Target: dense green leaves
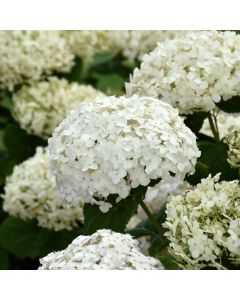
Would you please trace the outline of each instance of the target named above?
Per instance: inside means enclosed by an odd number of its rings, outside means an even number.
[[[7,250],[14,255],[20,259],[29,257],[33,259],[42,257],[50,252],[64,249],[71,241],[81,233],[81,229],[69,231],[64,230],[56,232],[50,230],[44,229],[38,226],[33,222],[28,222],[17,218],[9,217],[0,225],[0,245],[3,249]]]
[[[187,177],[188,182],[194,185],[200,182],[202,178],[208,177],[208,174],[216,175],[217,173],[221,173],[220,179],[229,181],[231,180],[238,179],[238,171],[230,166],[227,160],[227,145],[221,142],[217,143],[212,142],[208,141],[199,141],[198,146],[201,152],[201,156],[198,161],[195,173],[192,175]]]
[[[104,228],[108,229],[112,229],[113,231],[120,232],[124,232],[126,226],[128,222],[133,215],[136,211],[138,203],[134,198],[131,199],[127,198],[116,203],[116,197],[118,196],[114,195],[109,198],[108,196],[108,202],[114,205],[108,212],[102,213],[97,205],[87,204],[84,205],[84,232],[86,235],[94,233],[96,230]]]
[[[228,113],[240,113],[240,96],[234,96],[234,97],[226,101],[221,100],[219,103],[216,103],[216,106],[223,111],[227,112]]]
[[[97,74],[96,73],[94,77],[97,79],[97,88],[103,91],[103,92],[116,91],[121,91],[124,87],[124,78],[123,78],[119,75],[115,73],[110,73],[112,74],[101,75]]]
[[[9,269],[9,256],[7,252],[8,251],[5,251],[1,246],[0,249],[0,270],[5,270]]]
[[[196,135],[202,127],[204,121],[207,117],[207,113],[205,112],[197,112],[186,116],[184,120],[184,122]]]
[[[167,253],[164,254],[160,256],[160,260],[161,262],[167,270],[176,270],[180,269],[180,268],[177,263],[173,256],[167,252]]]

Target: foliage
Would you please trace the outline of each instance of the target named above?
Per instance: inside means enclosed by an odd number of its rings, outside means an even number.
[[[140,222],[134,229],[126,230],[126,225],[137,210],[139,199],[145,195],[146,188],[140,187],[132,191],[131,196],[119,202],[116,201],[117,195],[111,195],[108,201],[113,205],[107,213],[102,213],[97,205],[85,204],[84,209],[85,224],[83,228],[78,228],[70,231],[64,230],[57,232],[41,228],[34,221],[24,221],[18,218],[9,217],[2,209],[0,204],[0,269],[36,269],[39,264],[39,259],[50,252],[63,249],[79,234],[89,235],[102,228],[108,228],[118,232],[126,232],[137,238],[148,236],[150,241],[149,254],[158,258],[167,269],[179,269],[174,259],[167,251],[168,241],[164,234],[165,230],[161,225],[166,219],[165,207],[153,215],[161,228],[160,232],[156,231],[149,219]],[[3,194],[6,177],[12,173],[14,166],[20,163],[34,154],[37,146],[46,146],[46,141],[27,133],[19,127],[12,117],[12,93],[1,90],[0,95],[0,195]],[[74,67],[70,73],[66,74],[55,73],[56,76],[80,83],[90,84],[108,94],[120,95],[124,93],[124,83],[128,80],[133,68],[137,66],[137,62],[133,65],[127,65],[120,54],[104,53],[96,55],[93,62],[87,68],[83,66],[81,59],[76,58]],[[239,179],[239,170],[232,168],[229,164],[227,158],[227,145],[222,141],[218,141],[208,136],[199,133],[203,123],[208,114],[204,112],[197,112],[191,115],[184,116],[186,125],[198,136],[198,146],[201,152],[194,174],[186,177],[187,181],[194,186],[210,174],[221,173],[221,180],[229,180]],[[240,97],[234,97],[230,100],[218,102],[217,106],[221,110],[228,113],[240,113]]]

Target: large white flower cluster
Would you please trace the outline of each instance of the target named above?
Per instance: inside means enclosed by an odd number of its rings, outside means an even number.
[[[240,186],[238,181],[226,181],[218,182],[219,178],[219,174],[212,178],[210,176],[200,182],[194,190],[190,191],[184,196],[173,196],[167,204],[167,218],[164,225],[168,230],[167,235],[170,241],[170,246],[172,253],[176,258],[180,265],[188,269],[201,269],[207,267],[214,267],[218,269],[222,269],[226,268],[221,264],[224,257],[233,263],[240,264]]]
[[[196,144],[196,137],[185,125],[182,118],[178,116],[178,111],[166,103],[150,97],[140,97],[135,95],[130,98],[122,97],[112,97],[98,98],[94,101],[83,103],[75,110],[71,112],[68,116],[54,131],[53,137],[49,139],[49,147],[52,173],[56,176],[59,194],[60,198],[68,202],[76,202],[83,198],[85,202],[97,203],[102,211],[107,211],[111,205],[103,199],[112,194],[119,194],[118,201],[129,196],[130,191],[140,185],[147,186],[153,180],[161,178],[167,180],[173,177],[181,179],[188,173],[194,172],[195,163],[200,154]]]
[[[223,112],[219,112],[216,116],[216,120],[217,122],[219,134],[221,140],[223,138],[234,130],[240,130],[240,115],[237,113],[232,114],[228,114]],[[213,133],[212,133],[208,119],[205,119],[202,127],[200,131],[200,133],[202,133],[213,137]]]
[[[155,258],[143,255],[138,248],[138,242],[132,238],[129,234],[124,234],[113,232],[110,230],[102,229],[104,230],[99,230],[91,236],[78,236],[65,250],[51,253],[40,260],[41,265],[39,269],[44,270],[102,270],[156,270],[163,269],[163,267],[159,261]]]
[[[109,34],[107,30],[72,30],[68,31],[62,31],[62,35],[66,40],[75,55],[80,57],[85,65],[91,63],[93,58],[97,53],[106,52],[113,50],[113,44],[110,38]]]
[[[225,141],[228,145],[228,161],[233,167],[237,167],[240,168],[240,130],[235,130],[227,135],[225,139]]]
[[[146,193],[144,201],[147,206],[151,212],[152,213],[157,213],[166,203],[169,196],[176,195],[181,195],[185,193],[188,189],[189,190],[193,188],[185,181],[184,181],[177,179],[172,179],[169,181],[163,181],[159,183],[153,187],[148,187],[148,189]],[[143,207],[139,206],[137,212],[130,220],[127,226],[128,230],[133,228],[137,226],[136,225],[147,218],[146,214],[142,208]]]
[[[126,85],[127,95],[136,94],[157,97],[177,107],[182,114],[189,114],[195,111],[210,111],[215,107],[215,103],[222,99],[227,100],[234,96],[240,94],[240,36],[232,32],[202,31],[198,32],[190,32],[184,37],[172,40],[168,40],[159,44],[151,53],[144,56],[140,69],[136,68],[128,83]]]
[[[157,43],[161,42],[167,39],[172,39],[181,36],[185,35],[187,32],[183,31],[159,30],[113,30],[109,31],[109,35],[116,49],[122,52],[123,56],[126,57],[129,62],[133,62],[135,59],[142,60],[143,55],[153,50],[157,45]]]
[[[98,96],[105,94],[95,89],[89,85],[80,85],[77,83],[70,83],[65,79],[59,79],[56,77],[51,77],[45,81],[35,82],[28,86],[24,86],[17,92],[13,95],[13,105],[14,103],[13,112],[14,118],[18,121],[21,127],[29,133],[39,136],[45,139],[49,137],[57,126],[67,115],[71,110],[76,107],[82,102],[86,100],[92,100]]]
[[[29,30],[13,31],[0,31],[0,88],[4,88],[13,89],[14,85],[19,84],[33,80],[39,80],[43,74],[50,74],[54,71],[69,72],[73,64],[73,55],[70,48],[67,44],[64,38],[63,39],[58,31],[41,31],[35,30],[33,31]]]
[[[13,173],[7,180],[5,187],[5,192],[3,205],[3,209],[11,215],[25,220],[29,219],[33,219],[37,220],[39,226],[54,230],[56,231],[64,229],[69,230],[83,222],[83,208],[79,205],[75,207],[67,206],[64,207],[56,195],[56,184],[54,178],[49,178],[49,159],[48,154],[45,149],[38,147],[35,156],[14,167]]]

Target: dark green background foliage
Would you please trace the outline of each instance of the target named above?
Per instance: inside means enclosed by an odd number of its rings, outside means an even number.
[[[1,198],[0,201],[0,269],[36,269],[39,265],[39,258],[44,256],[50,252],[63,249],[79,234],[91,234],[100,228],[109,228],[121,232],[125,232],[125,227],[132,215],[136,212],[138,202],[123,200],[118,203],[105,214],[101,213],[98,207],[88,204],[84,207],[85,223],[84,228],[78,228],[71,231],[64,230],[56,232],[38,227],[34,221],[25,221],[11,217],[2,211]],[[4,91],[0,91],[0,194],[4,194],[4,184],[7,176],[12,173],[13,167],[33,155],[37,146],[46,146],[46,141],[26,133],[14,120],[11,115],[11,93]],[[114,55],[110,53],[97,54],[92,65],[84,69],[80,59],[76,58],[75,65],[70,74],[54,74],[60,77],[64,77],[71,81],[90,84],[106,93],[120,95],[124,93],[124,82],[129,80],[129,75],[137,64],[130,66],[125,64],[121,55]],[[185,123],[198,136],[198,146],[202,153],[197,163],[195,174],[186,177],[190,184],[196,184],[209,174],[214,175],[221,172],[221,180],[232,180],[238,178],[238,172],[227,163],[227,146],[221,141],[217,142],[212,138],[198,133],[207,115],[206,113],[196,113],[185,118]],[[147,235],[151,243],[149,254],[158,257],[168,269],[179,269],[172,256],[167,251],[168,240],[163,236],[165,231],[162,227],[162,234],[158,234],[147,218],[129,232],[136,238]],[[235,98],[227,102],[220,102],[218,107],[227,112],[240,112],[239,98]],[[154,215],[160,225],[165,221],[165,207]],[[115,198],[114,194],[110,200],[114,203]]]

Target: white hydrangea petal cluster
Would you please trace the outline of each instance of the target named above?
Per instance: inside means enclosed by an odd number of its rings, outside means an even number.
[[[169,181],[162,181],[153,187],[148,187],[148,189],[146,193],[144,201],[147,206],[151,212],[152,213],[157,213],[166,203],[169,196],[176,195],[181,195],[193,188],[185,181],[184,181],[177,179],[173,179]],[[147,218],[146,214],[143,210],[141,206],[139,206],[138,209],[137,213],[131,218],[127,226],[128,229],[132,229],[136,227],[139,223]]]
[[[97,53],[106,52],[113,50],[114,46],[109,36],[109,32],[106,30],[72,30],[68,31],[64,30],[66,31],[62,31],[62,35],[66,40],[75,55],[80,57],[85,65],[89,64]]]
[[[138,248],[138,242],[132,238],[129,234],[123,234],[111,231],[111,230],[104,229],[98,231],[90,236],[78,236],[65,250],[51,253],[40,260],[41,265],[38,269],[43,270],[121,270],[156,270],[163,269],[163,267],[159,261],[155,258],[143,255]]]
[[[34,219],[37,220],[39,226],[57,231],[64,229],[70,230],[83,222],[83,204],[76,206],[63,206],[62,202],[57,198],[56,191],[56,184],[54,178],[49,176],[49,163],[50,165],[48,154],[44,148],[38,147],[35,155],[14,168],[13,174],[7,178],[3,205],[3,209],[11,215],[26,220]]]
[[[236,130],[230,133],[226,136],[225,141],[228,145],[228,161],[233,167],[237,167],[240,168],[240,129],[238,130]]]
[[[1,30],[0,35],[0,88],[7,88],[11,90],[13,89],[14,85],[20,84],[34,80],[39,80],[43,74],[50,75],[53,71],[68,72],[73,65],[74,56],[70,48],[67,44],[64,38],[62,38],[59,31],[19,30],[21,31],[9,30]]]
[[[70,83],[65,79],[60,79],[56,77],[50,77],[45,81],[35,82],[28,86],[24,86],[13,95],[13,116],[19,123],[21,127],[29,133],[39,136],[45,139],[49,137],[57,126],[67,115],[71,110],[76,107],[82,102],[88,100],[92,100],[98,96],[104,95],[103,93],[95,89],[89,85],[81,85],[77,83]]]
[[[230,133],[235,130],[240,130],[240,114],[238,113],[230,114],[222,112],[218,112],[216,116],[217,123],[219,132],[220,138],[221,139],[228,135]],[[200,131],[200,133],[213,137],[213,133],[212,133],[208,119],[205,119],[202,127]]]
[[[136,68],[130,78],[130,82],[126,84],[127,95],[136,94],[157,97],[179,109],[180,113],[185,114],[190,114],[196,111],[209,111],[215,108],[215,103],[222,99],[227,100],[236,95],[240,95],[240,36],[233,32],[201,31],[190,32],[184,37],[172,40],[167,40],[159,44],[150,54],[146,54],[143,58],[140,68]]]
[[[158,42],[161,42],[167,39],[171,39],[185,35],[186,31],[157,30],[156,30],[113,30],[109,31],[109,35],[112,41],[116,48],[121,51],[124,57],[130,62],[132,62],[137,59],[142,60],[143,55],[151,51],[156,47]]]
[[[107,211],[111,205],[103,200],[111,194],[119,194],[118,200],[124,199],[129,195],[130,191],[140,185],[147,186],[151,180],[161,178],[165,180],[175,177],[181,179],[188,173],[194,172],[195,163],[200,154],[196,144],[196,137],[185,125],[182,118],[178,116],[178,111],[166,103],[150,97],[140,97],[135,95],[130,98],[124,97],[113,97],[97,98],[93,101],[81,104],[77,109],[71,112],[68,116],[55,130],[49,141],[49,147],[52,173],[56,176],[59,197],[68,202],[77,202],[81,198],[86,202],[99,204],[101,211]]]
[[[228,182],[226,181],[218,182],[220,174],[213,177],[209,176],[198,184],[194,190],[188,192],[183,196],[174,196],[170,197],[166,210],[167,216],[164,226],[168,229],[167,236],[170,241],[170,246],[172,253],[176,258],[181,266],[186,269],[201,269],[208,266],[222,269],[226,268],[222,264],[222,258],[226,255],[231,262],[238,264],[240,263],[240,186],[237,180]]]

